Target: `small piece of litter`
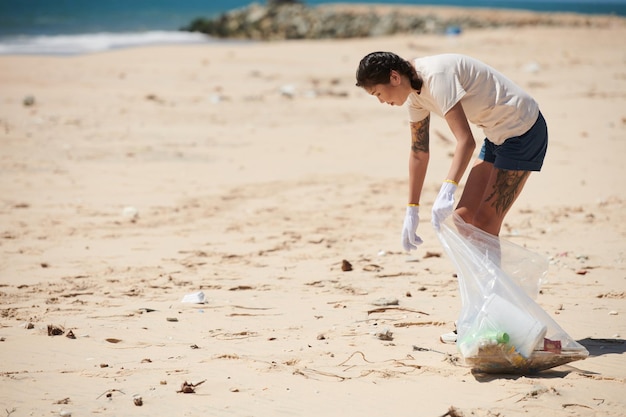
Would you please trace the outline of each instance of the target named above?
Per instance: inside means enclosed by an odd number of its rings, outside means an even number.
[[[384,306],[399,305],[399,300],[396,298],[380,298],[378,299],[373,301],[372,304],[376,306]]]
[[[23,105],[27,107],[33,106],[34,105],[36,101],[34,96],[32,95],[28,95],[23,98]]]
[[[375,335],[379,340],[388,341],[392,341],[393,339],[393,333],[390,331],[388,330],[384,330],[386,331],[376,333]]]
[[[183,297],[181,301],[183,303],[189,303],[202,304],[206,302],[205,294],[201,291],[199,291],[194,293],[188,294]]]
[[[138,211],[135,207],[129,206],[125,207],[124,207],[122,211],[122,215],[124,218],[133,222],[137,220],[139,216]]]

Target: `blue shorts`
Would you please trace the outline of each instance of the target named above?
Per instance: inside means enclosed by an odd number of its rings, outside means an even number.
[[[540,171],[546,154],[548,142],[548,133],[546,123],[540,111],[537,121],[527,132],[520,136],[508,138],[500,145],[496,145],[485,138],[483,145],[478,158],[487,162],[493,163],[495,168],[507,170],[532,171]]]

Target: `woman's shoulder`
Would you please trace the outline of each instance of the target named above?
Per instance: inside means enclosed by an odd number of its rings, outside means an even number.
[[[493,73],[494,71],[492,67],[476,58],[466,55],[453,53],[442,54],[415,58],[414,65],[417,71],[422,74],[425,78],[441,76],[446,74],[451,75],[455,74],[461,76],[471,74]]]
[[[413,62],[420,65],[435,66],[448,66],[452,64],[463,63],[461,62],[477,64],[475,63],[482,63],[477,59],[467,55],[455,53],[445,53],[441,54],[418,57],[414,58]]]

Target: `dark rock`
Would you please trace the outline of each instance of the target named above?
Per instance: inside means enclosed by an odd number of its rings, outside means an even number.
[[[197,18],[181,30],[204,33],[219,38],[263,40],[346,38],[356,38],[402,34],[437,33],[459,34],[466,29],[532,26],[607,26],[618,17],[544,13],[519,11],[502,11],[486,9],[436,8],[413,6],[322,5],[315,7],[307,7],[303,2],[295,0],[267,0],[267,7],[257,3],[222,14],[214,18]]]

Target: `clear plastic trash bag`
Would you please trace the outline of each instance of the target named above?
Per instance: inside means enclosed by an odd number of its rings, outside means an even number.
[[[458,215],[453,214],[442,223],[438,236],[446,252],[456,267],[462,304],[461,312],[457,322],[457,346],[466,363],[475,371],[491,373],[532,373],[588,357],[588,351],[565,332],[535,301],[547,273],[548,263],[546,258],[513,243],[492,235],[464,222]]]

